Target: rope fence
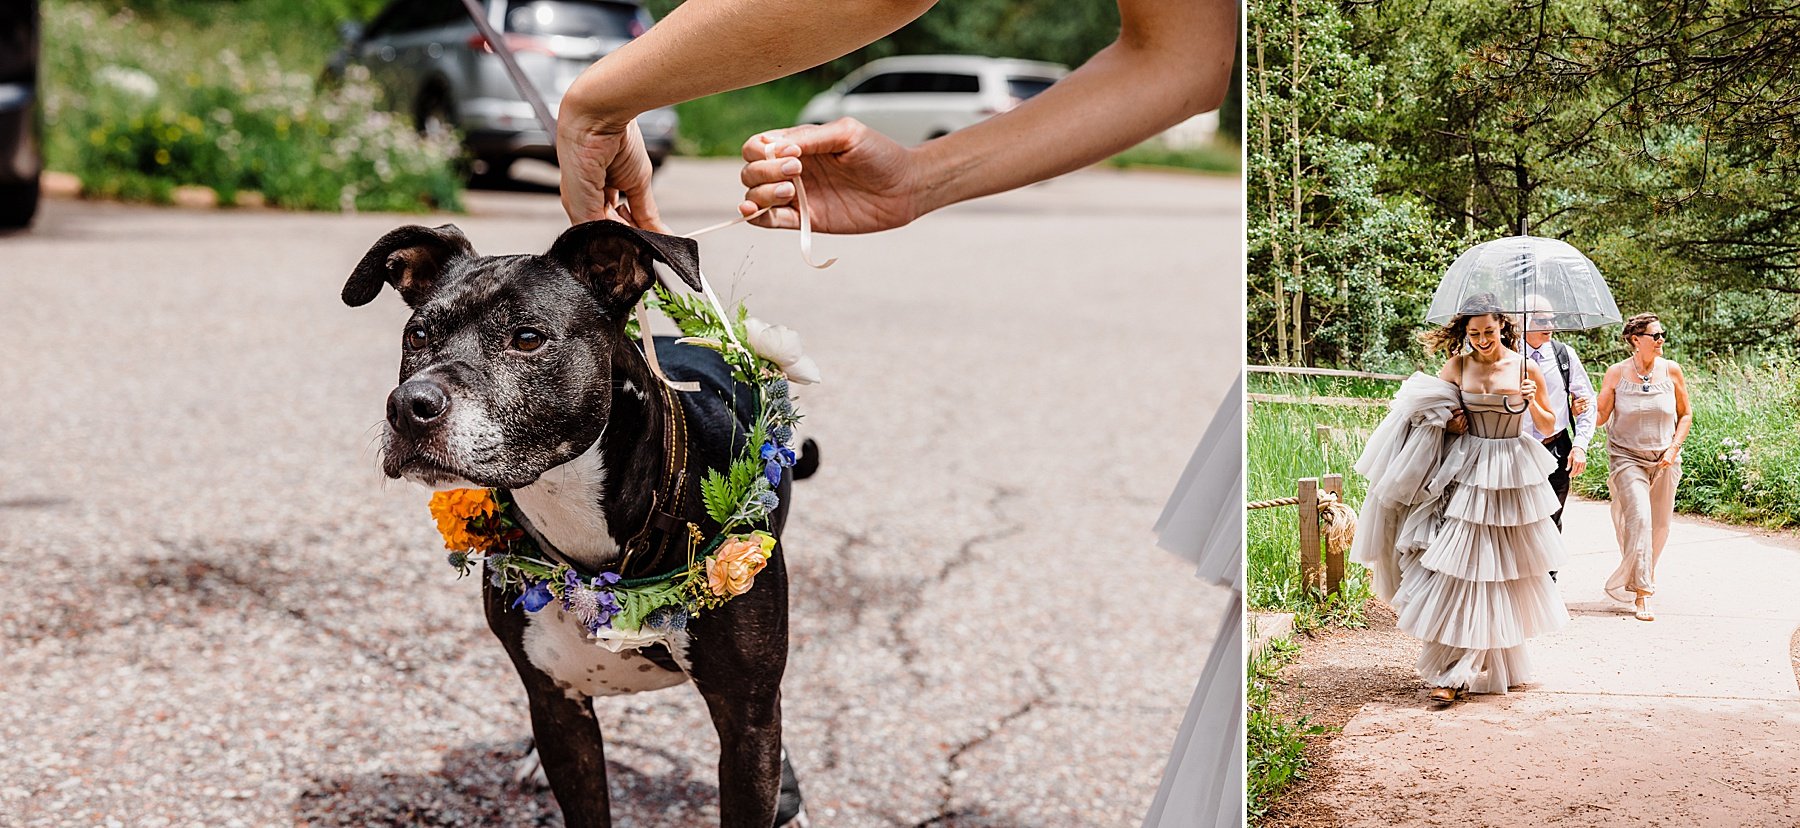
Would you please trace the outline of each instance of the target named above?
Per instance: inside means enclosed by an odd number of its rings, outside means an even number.
[[[1301,579],[1305,586],[1329,594],[1338,593],[1343,583],[1346,553],[1353,542],[1356,525],[1356,512],[1342,500],[1343,475],[1331,474],[1318,478],[1302,478],[1296,481],[1296,496],[1249,502],[1245,506],[1246,511],[1295,506],[1299,508],[1299,542]]]

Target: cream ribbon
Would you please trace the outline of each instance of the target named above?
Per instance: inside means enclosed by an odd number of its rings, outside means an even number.
[[[661,369],[648,322],[646,302],[641,297],[635,309],[635,317],[638,321],[641,344],[649,367],[658,379],[672,389],[683,392],[694,392],[700,389],[699,383],[672,381]],[[791,180],[795,187],[796,206],[799,216],[799,242],[803,261],[812,268],[825,269],[836,263],[838,259],[833,257],[821,263],[814,262],[812,251],[812,231],[804,186],[800,177]],[[732,346],[747,354],[753,354],[735,335],[734,327],[702,270],[698,270],[702,293],[724,325],[725,333]],[[691,238],[750,221],[769,212],[772,207],[764,207],[749,215],[708,226],[682,235],[686,238]],[[765,157],[771,160],[775,158],[772,145],[765,147]],[[629,209],[618,211],[622,217],[629,219]]]

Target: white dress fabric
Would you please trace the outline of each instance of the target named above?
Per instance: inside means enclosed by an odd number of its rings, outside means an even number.
[[[1243,553],[1243,382],[1240,376],[1215,414],[1156,526],[1159,545],[1196,563],[1199,578],[1233,588],[1232,598],[1219,619],[1211,649],[1177,736],[1164,776],[1143,823],[1146,828],[1235,828],[1243,822],[1243,746],[1244,742],[1242,601]]]
[[[1547,480],[1556,462],[1539,441],[1521,433],[1523,416],[1517,395],[1461,394],[1456,385],[1421,373],[1406,379],[1355,467],[1369,482],[1350,558],[1370,568],[1376,594],[1395,608],[1400,629],[1424,643],[1417,667],[1430,686],[1464,688],[1476,693],[1502,693],[1531,679],[1525,640],[1562,629],[1569,617],[1550,573],[1564,567],[1565,548],[1551,518],[1559,504]],[[1459,408],[1468,412],[1468,431],[1462,435],[1449,434],[1444,426]]]

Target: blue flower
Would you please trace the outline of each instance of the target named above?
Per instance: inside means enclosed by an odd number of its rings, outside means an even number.
[[[513,608],[523,607],[527,612],[536,613],[552,602],[553,596],[546,581],[538,581],[532,583],[515,601],[512,605]]]
[[[771,436],[776,444],[785,446],[792,442],[793,430],[790,426],[782,425],[774,428],[771,432]]]
[[[780,497],[774,491],[764,491],[755,495],[754,499],[765,511],[772,512],[780,505]]]
[[[770,486],[774,486],[779,485],[782,469],[781,465],[777,461],[771,460],[765,464],[764,475]]]
[[[771,397],[779,399],[789,397],[790,393],[789,381],[784,378],[778,378],[767,385],[766,390]]]
[[[465,571],[470,564],[467,551],[453,551],[448,554],[447,559],[449,564],[460,571]]]
[[[609,586],[617,583],[622,579],[619,574],[611,572],[602,572],[593,579],[593,586]]]

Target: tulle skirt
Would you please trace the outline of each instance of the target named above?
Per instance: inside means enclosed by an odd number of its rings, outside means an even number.
[[[1241,376],[1215,414],[1156,526],[1159,545],[1195,563],[1198,578],[1233,587],[1233,598],[1218,621],[1212,647],[1178,733],[1160,785],[1143,823],[1146,828],[1236,828],[1243,820],[1243,739],[1244,735],[1242,597],[1243,490],[1242,417],[1243,382]]]
[[[1528,437],[1488,438],[1465,436],[1451,442],[1432,477],[1444,485],[1444,494],[1407,514],[1396,536],[1401,578],[1392,600],[1400,629],[1426,643],[1417,665],[1424,680],[1434,686],[1464,687],[1472,691],[1500,693],[1531,678],[1525,641],[1563,628],[1569,617],[1549,572],[1564,568],[1565,551],[1551,517],[1558,505],[1547,479],[1555,461],[1540,444]]]

